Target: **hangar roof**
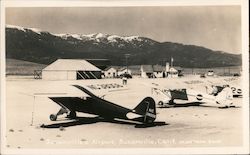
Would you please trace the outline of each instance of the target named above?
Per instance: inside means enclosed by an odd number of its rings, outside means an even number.
[[[164,72],[165,71],[165,67],[160,65],[142,65],[142,67],[143,71],[148,73],[159,72]]]
[[[118,70],[118,69],[122,67],[120,66],[110,66],[106,68],[105,67],[105,71],[107,71],[112,68],[116,69],[114,70]]]
[[[172,67],[169,69],[169,72],[178,72],[178,70]]]
[[[156,72],[161,72],[165,71],[165,67],[160,65],[153,65],[153,71]]]
[[[83,59],[59,59],[57,60],[42,70],[44,70],[49,71],[47,70],[54,71],[84,71],[82,70],[89,71],[101,71],[101,70],[87,61]]]
[[[149,73],[153,73],[153,69],[152,65],[142,65],[142,70],[145,72]]]

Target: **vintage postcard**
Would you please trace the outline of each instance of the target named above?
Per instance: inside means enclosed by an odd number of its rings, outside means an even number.
[[[6,1],[1,1],[1,154],[70,154],[74,153],[83,154],[249,154],[249,27],[248,0],[240,0],[208,1],[203,0],[187,1],[182,0],[156,1],[91,1]]]

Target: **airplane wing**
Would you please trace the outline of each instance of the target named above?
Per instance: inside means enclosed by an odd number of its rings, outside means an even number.
[[[92,105],[93,99],[92,101],[91,97],[81,98],[83,97],[49,97],[49,99],[50,99],[65,109],[68,109],[68,111],[76,111],[83,112],[91,114],[95,114],[94,112],[95,110]]]
[[[37,97],[50,97],[48,98],[53,97],[88,97],[88,95],[84,94],[80,94],[76,93],[78,94],[66,93],[34,93],[33,95]]]
[[[193,89],[184,88],[182,89],[169,89],[165,87],[161,86],[160,85],[156,83],[151,83],[153,84],[143,84],[152,87],[155,91],[162,92],[161,94],[165,96],[166,99],[162,99],[163,102],[167,102],[171,100],[174,100],[180,102],[185,102],[183,103],[190,102],[202,102],[200,103],[207,102],[211,102],[215,103],[216,101],[216,97],[203,92],[197,91]]]
[[[87,89],[92,92],[97,96],[103,98],[105,96],[110,94],[110,95],[114,92],[121,91],[121,92],[129,90],[127,87],[116,83],[104,83],[100,84],[96,84],[80,85],[83,86]]]
[[[86,94],[81,93],[83,94],[81,94],[77,93],[79,94],[65,93],[36,93],[32,94],[24,93],[20,93],[20,94],[32,97],[40,97],[55,98],[75,98],[73,97],[78,98],[86,99],[86,98],[90,96]]]
[[[130,89],[126,88],[128,87],[115,83],[110,83],[104,84],[81,84],[81,86],[83,86],[87,89],[92,92],[97,96],[101,98],[102,98],[107,95],[111,94],[114,92],[120,91],[122,92]],[[34,93],[32,94],[20,92],[19,94],[25,95],[33,97],[82,97],[89,97],[89,95],[83,92],[73,88],[74,87],[68,87],[71,89],[65,90],[63,91],[65,92],[60,92],[60,90],[57,92],[44,92]]]
[[[186,91],[186,89],[173,89],[175,90],[170,90],[171,95],[172,99],[175,99],[188,100],[188,95]]]

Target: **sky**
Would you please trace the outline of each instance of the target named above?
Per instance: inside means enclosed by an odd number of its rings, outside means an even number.
[[[124,36],[128,36],[133,35],[138,36],[147,37],[160,42],[173,42],[196,45],[206,47],[215,50],[236,54],[241,54],[241,11],[240,6],[158,6],[150,6],[148,7],[65,7],[61,8],[55,7],[30,7],[6,8],[6,24],[21,26],[25,27],[36,28],[53,33],[86,34],[98,33],[113,34]]]

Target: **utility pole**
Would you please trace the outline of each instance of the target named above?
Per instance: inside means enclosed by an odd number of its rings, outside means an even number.
[[[128,73],[128,59],[130,55],[131,54],[125,54],[126,61],[126,65],[127,75]]]
[[[173,68],[173,62],[174,60],[172,56],[171,57],[171,68]]]
[[[222,64],[223,62],[223,73],[225,77],[225,65],[224,67],[225,62],[223,60]]]

